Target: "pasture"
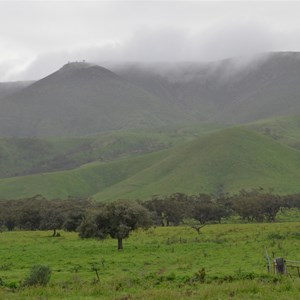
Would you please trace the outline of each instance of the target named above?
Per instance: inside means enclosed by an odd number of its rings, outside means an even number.
[[[191,227],[159,227],[135,231],[124,243],[124,251],[117,251],[117,240],[109,239],[102,241],[91,239],[83,240],[79,238],[77,233],[60,232],[62,237],[51,237],[52,231],[20,231],[0,233],[0,299],[146,299],[299,299],[300,289],[300,279],[295,272],[289,276],[279,276],[267,273],[267,262],[264,251],[267,247],[270,256],[281,257],[293,260],[300,260],[299,246],[300,242],[300,222],[285,222],[283,223],[227,224],[208,225],[201,229],[200,235]],[[50,283],[45,287],[22,287],[22,283],[30,271],[31,267],[38,264],[51,266],[52,272]],[[97,279],[96,270],[97,270],[100,280]]]

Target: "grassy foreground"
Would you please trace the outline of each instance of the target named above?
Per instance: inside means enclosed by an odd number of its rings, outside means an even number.
[[[257,224],[227,224],[209,225],[203,228],[199,236],[194,229],[187,227],[153,228],[146,231],[135,232],[124,244],[124,251],[117,251],[116,241],[111,239],[103,241],[91,240],[80,240],[77,234],[63,232],[60,238],[51,238],[51,232],[1,232],[0,237],[0,277],[6,286],[0,289],[0,299],[198,299],[299,299],[300,280],[296,275],[280,277],[268,274],[264,255],[266,247],[270,255],[274,252],[275,256],[293,260],[299,260],[300,222],[293,223]],[[46,287],[21,288],[11,289],[7,287],[19,286],[30,271],[31,266],[37,264],[49,265],[52,269],[51,283]],[[100,282],[96,282],[96,273],[92,270],[93,266],[99,270]],[[200,275],[202,268],[206,268],[204,278]]]

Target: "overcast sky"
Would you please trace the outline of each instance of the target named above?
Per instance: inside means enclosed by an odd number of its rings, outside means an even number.
[[[232,2],[222,1],[218,2],[186,1],[124,1],[0,1],[0,81],[38,79],[56,70],[69,61],[84,59],[91,62],[120,61],[206,61],[238,56],[247,56],[256,53],[272,51],[300,51],[300,2],[295,1],[291,2]]]

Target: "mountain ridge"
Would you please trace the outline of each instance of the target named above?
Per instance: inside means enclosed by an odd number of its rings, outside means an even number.
[[[57,71],[25,88],[0,99],[0,136],[38,137],[47,136],[77,136],[113,130],[158,127],[173,124],[196,122],[221,122],[225,124],[242,124],[266,118],[300,112],[300,54],[296,52],[262,54],[251,60],[246,58],[231,59],[210,63],[193,63],[141,65],[133,64],[116,67],[112,71],[94,64],[83,62],[68,63]]]
[[[157,98],[140,88],[133,85],[107,69],[97,66],[90,66],[82,68],[70,68],[66,66],[55,72],[19,92],[1,100],[0,105],[0,134],[4,136],[18,136],[22,137],[43,136],[69,136],[89,134],[105,131],[128,128],[150,127],[174,123],[181,113],[175,108],[171,110]]]

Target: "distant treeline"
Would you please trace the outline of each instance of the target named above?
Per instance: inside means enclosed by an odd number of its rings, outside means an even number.
[[[227,195],[221,195],[217,198],[207,194],[189,195],[181,193],[177,193],[167,196],[153,196],[152,199],[145,201],[127,201],[128,203],[133,202],[137,205],[146,209],[149,214],[152,225],[163,226],[175,226],[181,224],[187,220],[192,220],[199,224],[216,223],[235,215],[248,222],[271,222],[275,221],[277,213],[282,209],[289,208],[296,208],[300,209],[300,194],[281,196],[268,193],[259,190],[245,191],[244,190],[233,196]],[[16,200],[0,200],[0,228],[10,230],[53,230],[53,236],[59,228],[68,231],[77,231],[81,224],[85,221],[97,215],[107,207],[107,203],[98,202],[94,202],[88,199],[70,198],[66,200],[49,200],[39,195],[31,198]]]

